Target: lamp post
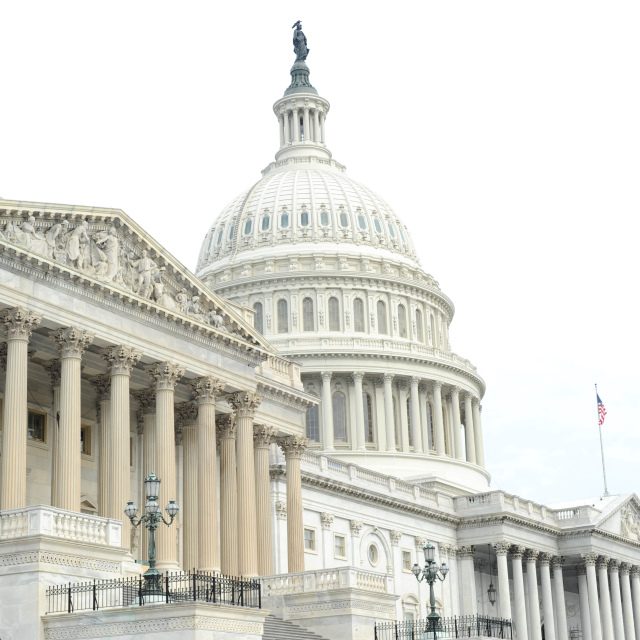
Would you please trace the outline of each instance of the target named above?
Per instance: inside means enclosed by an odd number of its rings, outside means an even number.
[[[428,628],[433,631],[433,637],[436,638],[437,625],[440,617],[435,608],[435,600],[434,585],[437,580],[444,581],[449,570],[448,565],[444,562],[438,567],[435,561],[435,547],[428,541],[423,548],[425,564],[422,570],[417,563],[413,565],[412,570],[413,573],[419,583],[426,580],[429,585],[430,591],[430,612],[427,617],[429,622]]]
[[[487,592],[488,598],[491,605],[495,605],[496,599],[496,589],[493,584],[492,579],[493,576],[492,573],[493,566],[491,560],[491,545],[489,545],[489,559],[490,579],[490,583]]]
[[[165,508],[169,518],[168,522],[163,516],[158,502],[159,490],[161,480],[152,472],[144,479],[145,495],[146,500],[143,514],[137,519],[138,508],[133,501],[128,501],[124,511],[134,527],[138,527],[142,522],[148,531],[148,556],[149,568],[144,574],[145,583],[143,589],[144,595],[162,595],[161,575],[156,566],[156,543],[155,539],[156,531],[161,522],[170,527],[180,508],[174,500],[170,500]]]

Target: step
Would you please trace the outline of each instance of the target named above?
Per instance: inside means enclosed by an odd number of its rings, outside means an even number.
[[[320,636],[291,622],[285,621],[273,615],[268,615],[265,619],[264,625],[263,640],[328,640]]]

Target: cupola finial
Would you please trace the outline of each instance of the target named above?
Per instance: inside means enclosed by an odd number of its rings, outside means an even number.
[[[290,72],[292,79],[291,84],[285,92],[285,96],[294,93],[299,93],[303,92],[317,94],[316,90],[311,84],[309,78],[310,71],[306,64],[306,60],[309,50],[307,43],[307,39],[302,29],[302,25],[300,19],[293,24],[293,45],[296,58]]]

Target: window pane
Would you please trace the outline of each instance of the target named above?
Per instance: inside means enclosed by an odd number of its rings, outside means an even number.
[[[243,233],[246,236],[251,234],[253,226],[253,218],[249,218],[245,221]]]
[[[314,324],[314,309],[313,300],[310,298],[304,298],[303,303],[303,331],[314,331],[315,327]]]
[[[334,392],[332,397],[333,413],[334,439],[338,441],[345,442],[347,441],[346,420],[346,396],[341,392]]]
[[[300,214],[300,226],[305,227],[309,226],[310,221],[309,212],[307,211],[302,211]]]
[[[28,412],[28,422],[27,427],[29,439],[34,441],[45,442],[46,438],[45,428],[46,430],[46,418],[45,414],[29,411]]]
[[[253,304],[254,316],[254,327],[258,332],[263,333],[263,306],[261,302],[257,302]]]
[[[284,229],[288,228],[289,226],[289,216],[288,212],[284,211],[281,213],[280,220],[280,227]]]
[[[320,224],[323,226],[328,226],[329,224],[329,215],[326,209],[321,209],[320,216]]]
[[[367,222],[365,217],[364,214],[360,213],[359,214],[357,218],[358,224],[359,229],[363,230],[363,231],[367,229]]]
[[[342,227],[347,227],[348,225],[348,217],[346,213],[345,212],[341,212],[339,216],[339,220],[341,228]]]
[[[378,217],[374,217],[373,219],[375,231],[380,234],[381,234],[383,230],[382,227],[381,223]]]
[[[354,330],[357,332],[365,332],[364,311],[364,304],[362,299],[356,298],[353,304],[354,326]]]
[[[336,297],[331,297],[328,302],[329,316],[329,331],[340,331],[340,315],[339,302]]]
[[[423,319],[423,315],[420,309],[416,309],[416,325],[417,337],[420,342],[424,342],[424,332]]]
[[[378,333],[381,334],[388,334],[387,324],[387,320],[386,305],[384,301],[378,301],[377,306],[377,311]]]
[[[400,304],[398,307],[398,319],[399,333],[400,337],[407,338],[407,323],[406,310],[404,305]]]
[[[364,423],[365,427],[365,439],[367,443],[374,443],[374,425],[372,405],[372,399],[370,393],[364,393],[363,396]]]
[[[262,216],[261,229],[263,231],[268,231],[270,228],[270,216],[269,214],[266,214]]]
[[[346,540],[344,536],[335,534],[334,539],[334,556],[337,558],[346,558]]]
[[[317,405],[308,408],[306,414],[306,434],[309,439],[316,442],[319,442],[320,438],[319,430],[318,407]]]
[[[277,304],[278,333],[287,333],[289,329],[288,326],[288,305],[286,300],[280,299]]]

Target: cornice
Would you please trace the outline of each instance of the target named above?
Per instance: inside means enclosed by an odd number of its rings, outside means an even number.
[[[319,404],[319,399],[316,397],[303,391],[293,392],[291,388],[266,379],[258,375],[257,390],[258,394],[267,399],[298,409],[306,409],[310,406]]]

